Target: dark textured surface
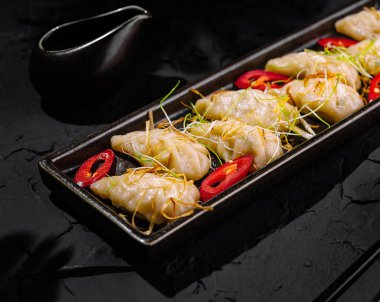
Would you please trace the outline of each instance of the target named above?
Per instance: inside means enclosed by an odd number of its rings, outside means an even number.
[[[245,1],[213,4],[200,1],[185,2],[180,6],[144,1],[135,2],[151,11],[155,20],[134,73],[126,76],[124,87],[110,101],[90,106],[52,106],[54,100],[41,100],[30,84],[28,76],[28,62],[31,48],[45,31],[57,24],[129,4],[122,1],[92,1],[2,0],[0,4],[0,195],[0,301],[126,301],[309,301],[314,299],[355,262],[380,236],[380,124],[376,124],[360,135],[356,136],[281,184],[252,201],[252,205],[233,213],[227,219],[198,234],[192,240],[156,264],[133,263],[60,207],[59,196],[54,195],[44,186],[38,173],[37,162],[44,154],[99,129],[104,125],[165,94],[179,78],[184,83],[192,82],[228,64],[258,47],[312,22],[353,1]],[[378,269],[374,268],[362,282],[351,288],[350,301],[356,301],[365,285],[373,291],[364,299],[371,299],[377,293]],[[274,212],[270,215],[254,221],[251,214],[270,207]],[[267,232],[257,232],[256,228]]]
[[[370,265],[365,265],[364,264],[365,268],[362,273],[361,270],[358,270],[360,273],[351,284],[348,288],[344,290],[337,300],[338,302],[349,301],[380,301],[380,278],[379,280],[380,272],[380,261],[379,257],[380,253],[379,244],[377,244],[376,247],[377,249],[372,253],[373,257],[369,257],[367,261]]]

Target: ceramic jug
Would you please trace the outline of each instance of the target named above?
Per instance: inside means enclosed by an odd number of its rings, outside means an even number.
[[[143,38],[143,30],[151,17],[149,12],[139,6],[127,6],[106,13],[78,20],[60,25],[47,32],[39,41],[32,52],[30,62],[30,77],[35,88],[43,98],[49,98],[49,101],[82,102],[90,102],[104,98],[120,85],[124,77],[136,59],[137,51]]]

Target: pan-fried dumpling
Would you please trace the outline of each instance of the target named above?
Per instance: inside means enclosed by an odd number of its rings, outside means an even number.
[[[358,13],[347,16],[337,21],[335,24],[336,31],[347,36],[351,37],[356,40],[361,41],[367,39],[377,38],[380,37],[380,12],[373,8],[366,8]]]
[[[313,111],[320,117],[330,122],[334,123],[339,121],[358,110],[364,106],[363,102],[359,94],[355,90],[339,81],[334,76],[329,78],[311,78],[293,81],[286,85],[285,88],[298,108],[303,112],[306,113]]]
[[[198,203],[200,196],[199,191],[192,181],[187,181],[167,176],[160,175],[142,170],[132,170],[123,175],[119,176],[105,177],[89,186],[93,192],[102,198],[106,199],[110,199],[113,205],[154,223],[161,224],[193,213],[194,208],[199,207]]]
[[[357,90],[361,85],[360,77],[356,69],[352,66],[333,55],[325,55],[321,53],[313,52],[307,52],[291,53],[281,57],[269,60],[265,67],[266,70],[290,76],[301,78],[308,75],[319,74],[338,74],[342,76],[342,82],[343,82]]]
[[[264,166],[269,162],[279,157],[283,154],[280,138],[270,130],[264,129],[257,126],[251,126],[236,120],[228,120],[226,121],[216,121],[209,123],[204,123],[194,124],[190,129],[190,133],[196,137],[199,141],[208,146],[217,153],[219,157],[225,161],[229,161],[245,155],[254,155],[253,163],[256,169],[262,168]]]
[[[251,89],[235,91],[227,91],[227,90],[212,94],[196,102],[195,109],[207,118],[214,120],[225,120],[231,118],[239,120],[253,126],[257,125],[264,128],[280,129],[284,130],[289,128],[289,124],[294,124],[299,113],[295,107],[288,103],[289,99],[288,95],[275,95],[263,92],[259,90]]]
[[[141,165],[149,167],[157,165],[157,162],[178,174],[184,174],[187,179],[198,180],[204,176],[209,170],[211,164],[208,150],[202,145],[197,142],[191,137],[173,128],[168,128],[164,129],[156,129],[144,131],[136,131],[123,135],[116,135],[111,138],[111,145],[113,149],[121,152],[125,152],[135,157]],[[149,159],[154,157],[154,160]]]
[[[369,40],[365,40],[355,45],[350,46],[347,51],[348,54],[352,56],[354,60],[357,64],[361,64],[364,69],[369,73],[373,75],[377,75],[380,71],[380,37],[379,39]]]

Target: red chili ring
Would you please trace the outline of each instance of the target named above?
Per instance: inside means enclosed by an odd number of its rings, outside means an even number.
[[[272,72],[256,69],[257,70],[252,70],[245,73],[238,77],[234,84],[237,88],[244,89],[251,88],[260,90],[264,91],[267,87],[274,88],[279,88],[283,86],[277,82],[282,82],[286,83],[291,79],[284,75],[279,74]],[[253,84],[251,83],[256,82]]]
[[[330,49],[334,47],[348,47],[354,45],[358,43],[358,41],[353,40],[346,38],[331,37],[329,38],[323,38],[319,40],[318,41],[317,43],[324,48],[328,48]]]
[[[236,159],[231,162],[227,162],[216,169],[209,175],[205,178],[200,187],[200,192],[201,200],[205,202],[224,191],[239,181],[246,177],[248,172],[252,166],[253,159],[253,155],[248,155]]]
[[[368,96],[368,102],[370,102],[379,98],[380,98],[380,74],[378,74],[372,79],[370,84]]]
[[[114,153],[111,149],[107,149],[96,155],[86,160],[80,167],[77,171],[73,181],[79,185],[79,186],[84,187],[88,186],[104,177],[109,171],[112,165],[114,158]],[[104,161],[105,162],[92,173],[91,170],[95,163],[100,161]]]

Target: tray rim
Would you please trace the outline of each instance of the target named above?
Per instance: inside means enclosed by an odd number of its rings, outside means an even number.
[[[145,246],[150,247],[154,246],[161,242],[168,240],[177,230],[190,224],[201,216],[205,215],[209,215],[209,212],[200,211],[185,219],[171,223],[168,231],[162,235],[151,236],[159,232],[159,231],[151,235],[145,235],[126,224],[124,220],[117,215],[110,209],[98,198],[93,195],[86,190],[76,185],[73,181],[54,165],[54,162],[62,158],[69,151],[73,152],[80,147],[82,148],[97,140],[101,136],[110,131],[114,131],[146,116],[147,109],[152,110],[158,110],[160,101],[156,100],[125,116],[111,123],[91,134],[75,141],[43,157],[38,163],[41,169],[92,207],[105,217],[118,226],[121,230],[125,232],[136,241]],[[239,183],[239,188],[233,187],[225,192],[215,200],[212,200],[212,205],[215,209],[224,203],[238,192],[245,191],[264,178],[282,165],[292,161],[325,140],[335,136],[348,125],[356,122],[373,111],[377,112],[380,108],[380,101],[375,101],[365,105],[362,109],[330,127],[327,131],[322,132],[298,146],[278,159],[270,163],[256,173],[251,175]],[[235,69],[239,66],[254,60],[264,54],[278,48],[283,44],[311,32],[319,27],[323,24],[343,16],[352,11],[370,4],[375,5],[377,1],[369,0],[361,0],[342,9],[312,24],[301,30],[289,34],[282,38],[263,46],[244,57],[236,60],[227,66],[206,76],[200,80],[194,83],[190,83],[182,87],[175,93],[165,101],[165,104],[170,103],[188,93],[190,88],[206,84]]]

